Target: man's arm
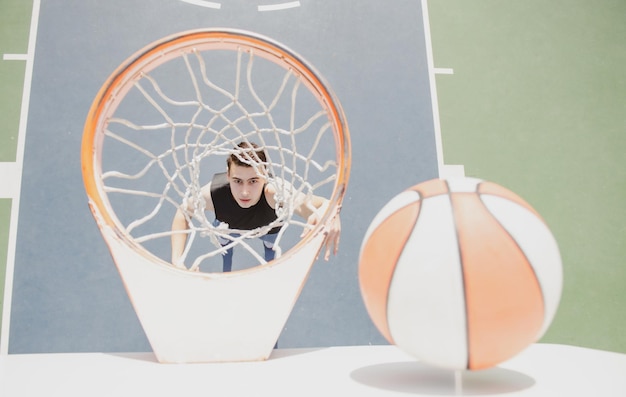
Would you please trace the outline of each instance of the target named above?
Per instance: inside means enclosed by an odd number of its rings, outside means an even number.
[[[298,196],[295,201],[295,207],[294,212],[301,217],[306,220],[309,225],[315,225],[319,223],[323,216],[329,204],[329,200],[323,197],[313,195],[309,196],[297,192]],[[330,226],[326,233],[326,237],[324,241],[325,252],[324,259],[329,260],[331,252],[337,254],[339,245],[341,229],[341,224],[339,214],[337,214],[330,224]],[[268,184],[265,191],[266,198],[271,207],[275,208],[277,204],[275,198],[275,188],[272,184]],[[304,238],[313,228],[305,228],[300,238]]]
[[[187,239],[187,235],[186,231],[189,227],[184,211],[179,207],[173,219],[171,229],[173,233],[171,235],[171,260],[173,265],[177,267],[184,267],[184,265],[181,261],[181,259]]]
[[[306,195],[299,205],[295,208],[295,212],[304,219],[306,219],[309,225],[315,225],[320,222],[329,205],[329,200],[319,196],[314,196],[306,197]],[[340,240],[341,226],[340,217],[338,213],[329,225],[323,245],[325,248],[324,260],[328,261],[330,257],[331,252],[335,255],[337,254]],[[300,237],[303,237],[309,233],[310,229],[305,229]]]
[[[181,268],[185,267],[182,261],[182,257],[187,239],[187,231],[189,228],[187,217],[193,210],[194,204],[188,201],[178,208],[172,222],[171,231],[173,232],[171,235],[171,256],[172,264]],[[203,187],[201,192],[204,202],[204,209],[207,210],[214,211],[214,208],[210,192],[210,183],[209,183]]]

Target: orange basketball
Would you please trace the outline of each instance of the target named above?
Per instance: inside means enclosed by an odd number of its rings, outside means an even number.
[[[562,266],[558,247],[552,233],[537,212],[516,194],[494,183],[471,178],[433,179],[415,186],[396,196],[376,215],[366,233],[360,252],[359,281],[364,303],[374,323],[388,341],[420,360],[443,368],[472,370],[488,368],[512,357],[540,338],[548,328],[558,307],[562,288]]]

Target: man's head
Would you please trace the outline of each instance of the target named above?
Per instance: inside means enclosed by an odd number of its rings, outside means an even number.
[[[238,152],[230,155],[227,160],[228,171],[227,174],[232,194],[238,205],[243,208],[248,208],[253,206],[258,203],[264,191],[265,181],[265,177],[262,171],[265,167],[266,157],[265,152],[254,143],[242,142],[237,146]]]

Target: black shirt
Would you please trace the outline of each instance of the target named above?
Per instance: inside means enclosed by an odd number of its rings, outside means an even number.
[[[219,173],[214,175],[211,184],[211,196],[216,218],[220,221],[228,224],[230,229],[250,230],[265,226],[277,219],[275,211],[268,203],[265,196],[265,186],[258,202],[254,205],[248,208],[242,208],[236,201],[232,194],[226,173]],[[270,230],[267,234],[276,234],[280,229],[280,225]]]

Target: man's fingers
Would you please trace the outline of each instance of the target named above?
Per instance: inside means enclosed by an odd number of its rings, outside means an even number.
[[[326,239],[324,243],[325,247],[325,253],[324,258],[327,262],[330,258],[331,252],[335,255],[337,254],[339,245],[339,235],[337,234],[329,234]]]

